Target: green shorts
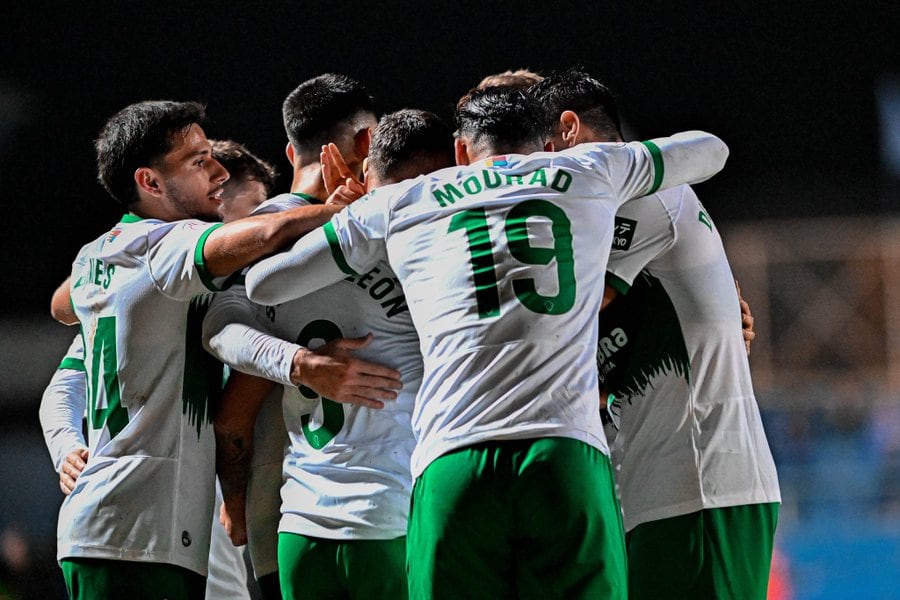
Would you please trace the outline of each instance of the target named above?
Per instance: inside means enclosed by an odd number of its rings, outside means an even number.
[[[659,598],[684,599],[706,598],[752,600],[766,598],[769,572],[779,504],[769,503],[703,510],[689,514],[640,524],[626,535],[629,564],[629,596],[634,599],[655,599]]]
[[[112,598],[127,598],[131,600],[201,600],[205,598],[206,580],[204,576],[185,568],[169,564],[145,562],[70,557],[63,559],[60,563],[70,600],[104,600]]]
[[[283,600],[306,599],[397,599],[401,600],[407,597],[405,566],[406,538],[402,537],[391,540],[331,540],[284,532],[280,532],[278,540],[278,572]]]
[[[407,562],[411,599],[437,598],[625,598],[627,574],[623,527],[610,462],[600,451],[580,441],[564,438],[533,439],[489,442],[453,451],[433,461],[415,483],[409,524]]]

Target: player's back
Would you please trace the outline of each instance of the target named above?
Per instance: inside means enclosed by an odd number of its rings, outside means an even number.
[[[281,530],[328,538],[359,539],[391,539],[405,534],[411,484],[409,461],[415,442],[411,422],[414,399],[422,378],[422,361],[419,345],[401,285],[388,264],[380,261],[374,268],[303,297],[271,307],[257,306],[257,322],[273,335],[312,348],[335,339],[374,335],[368,346],[353,352],[356,357],[400,370],[403,389],[380,410],[337,403],[304,386],[285,388],[284,416],[291,443],[285,462]],[[307,202],[287,193],[261,204],[260,212],[284,210]]]
[[[611,410],[619,414],[620,429],[613,446],[613,460],[617,464],[627,529],[643,522],[710,507],[778,501],[777,479],[754,397],[747,358],[740,327],[740,311],[733,277],[720,236],[709,214],[689,186],[681,186],[623,206],[616,217],[621,226],[624,218],[631,230],[613,249],[608,266],[614,277],[623,277],[632,288],[600,315],[601,338],[598,354],[602,377],[618,398]]]
[[[205,573],[214,478],[210,393],[221,380],[221,367],[201,350],[199,330],[205,300],[198,295],[208,290],[194,253],[211,224],[194,221],[164,222],[127,216],[115,228],[80,251],[73,268],[72,300],[84,337],[88,398],[88,438],[91,456],[72,493],[63,505],[60,520],[60,555],[134,559],[174,563]]]
[[[635,160],[624,152],[614,159],[596,145],[567,152],[497,157],[465,167],[445,169],[415,180],[390,208],[390,222],[385,240],[389,259],[402,281],[415,325],[419,332],[426,368],[414,419],[420,444],[414,460],[414,474],[448,449],[485,440],[561,436],[578,438],[606,451],[596,409],[596,373],[592,358],[597,325],[592,311],[599,307],[606,256],[611,242],[613,217],[629,184],[617,188],[606,174],[610,161]]]

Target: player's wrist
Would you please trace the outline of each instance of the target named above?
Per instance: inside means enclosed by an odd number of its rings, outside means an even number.
[[[293,385],[304,385],[308,371],[308,362],[309,358],[312,353],[307,349],[303,347],[298,347],[293,357],[291,366],[290,379]]]

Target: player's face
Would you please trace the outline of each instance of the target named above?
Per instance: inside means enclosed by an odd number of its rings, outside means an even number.
[[[227,170],[211,155],[211,146],[200,126],[193,123],[188,129],[174,134],[173,148],[164,156],[160,170],[164,179],[165,195],[171,206],[182,218],[196,218],[214,221],[219,220],[220,216],[218,211],[223,190],[223,185],[229,176]]]
[[[263,183],[254,179],[249,179],[240,181],[232,179],[225,184],[224,192],[221,196],[222,203],[219,207],[219,213],[223,222],[227,223],[247,216],[261,203],[267,198],[266,189]]]

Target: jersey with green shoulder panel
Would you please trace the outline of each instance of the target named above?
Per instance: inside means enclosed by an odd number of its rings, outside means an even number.
[[[422,377],[422,361],[418,341],[401,286],[389,266],[382,261],[358,277],[353,276],[303,297],[272,307],[255,305],[259,327],[273,335],[311,348],[340,337],[360,337],[372,332],[374,338],[368,347],[354,352],[356,357],[400,370],[403,387],[394,401],[385,401],[385,408],[377,410],[334,402],[303,386],[285,386],[283,409],[291,443],[284,461],[280,531],[330,539],[391,539],[405,535],[411,490],[410,458],[415,444],[411,423],[413,402]],[[310,203],[307,199],[289,193],[265,201],[253,214],[281,211]]]
[[[89,461],[61,508],[58,529],[58,558],[78,557],[171,563],[205,575],[206,571],[214,496],[214,438],[210,424],[213,394],[221,388],[221,365],[201,349],[200,324],[209,292],[217,286],[204,267],[202,249],[205,239],[217,225],[192,220],[165,222],[126,215],[115,228],[82,248],[73,265],[71,298],[82,329],[87,377]]]
[[[681,186],[623,205],[616,217],[616,231],[608,266],[608,282],[621,293],[601,314],[597,358],[601,382],[616,396],[610,408],[618,428],[611,449],[621,496],[626,530],[639,524],[711,508],[780,501],[776,473],[753,392],[748,361],[742,337],[740,311],[733,277],[720,237],[709,216],[690,186]]]
[[[418,476],[432,460],[454,449],[489,440],[570,437],[608,452],[599,417],[596,365],[597,318],[615,212],[623,201],[647,194],[656,187],[706,178],[718,171],[724,161],[724,144],[709,134],[686,134],[649,143],[583,145],[563,152],[496,157],[464,167],[450,168],[372,192],[334,217],[321,231],[306,235],[289,253],[262,262],[248,275],[251,297],[270,302],[305,293],[335,279],[335,264],[356,279],[387,259],[403,286],[420,339],[426,369],[412,418],[418,442],[413,458],[413,476]],[[268,292],[253,292],[257,282]]]

